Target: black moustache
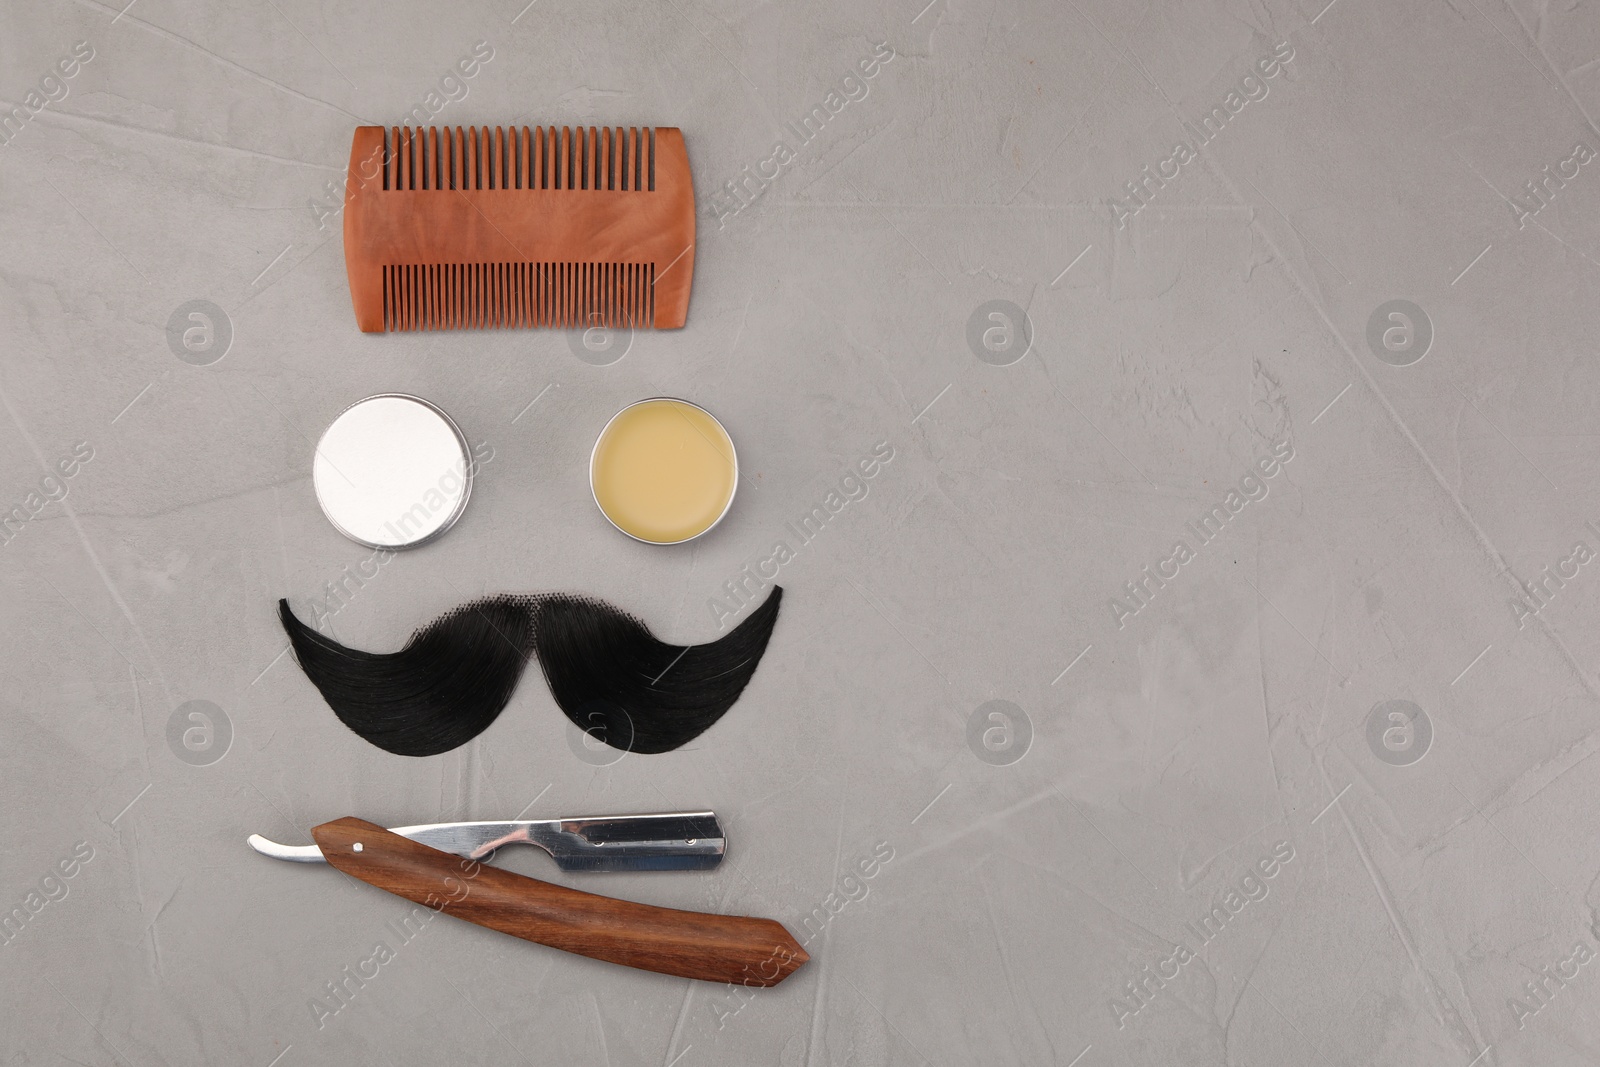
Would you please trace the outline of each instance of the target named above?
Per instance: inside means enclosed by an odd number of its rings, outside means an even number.
[[[502,595],[469,602],[415,632],[400,651],[377,654],[348,648],[302,623],[282,599],[279,614],[302,669],[343,723],[370,743],[398,755],[429,756],[452,750],[484,732],[508,703],[530,657],[536,654],[553,697],[570,720],[593,737],[626,752],[659,753],[678,748],[710,728],[738,699],[761,660],[777,618],[783,589],[775,586],[768,598],[734,629],[714,641],[698,645],[673,645],[657,639],[642,621],[600,600],[569,594]]]

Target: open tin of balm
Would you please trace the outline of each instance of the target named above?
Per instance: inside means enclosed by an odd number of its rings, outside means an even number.
[[[651,544],[677,544],[697,538],[717,525],[730,508],[737,488],[738,462],[731,437],[716,418],[699,406],[676,398],[652,398],[629,405],[614,415],[599,435],[591,455],[590,472],[591,489],[599,509],[616,528],[634,539]]]

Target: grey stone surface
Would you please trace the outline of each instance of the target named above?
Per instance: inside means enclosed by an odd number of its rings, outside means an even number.
[[[24,1064],[1072,1064],[1556,1065],[1600,1057],[1596,804],[1600,799],[1600,505],[1596,279],[1600,279],[1600,19],[1593,4],[1378,2],[705,4],[191,2],[62,0],[0,11],[6,146],[0,149],[0,507],[24,509],[0,545],[0,909],[24,911],[0,949],[0,1062]],[[362,336],[353,327],[335,209],[353,125],[396,122],[433,93],[441,123],[664,124],[684,128],[702,207],[688,328],[636,334],[620,360],[583,358],[561,331]],[[635,610],[669,640],[713,637],[724,583],[789,541],[784,615],[743,701],[704,737],[675,754],[585,760],[536,679],[477,742],[435,759],[391,757],[344,731],[292,662],[272,609],[281,595],[305,612],[346,572],[371,575],[326,624],[357,647],[394,648],[412,627],[480,592],[581,589]],[[274,863],[245,848],[249,832],[299,844],[312,824],[352,813],[386,823],[714,807],[731,828],[729,861],[712,873],[563,878],[535,855],[507,857],[509,868],[662,905],[774,916],[807,940],[813,961],[779,988],[754,994],[619,969],[441,919],[404,944],[391,931],[403,904],[325,869]],[[310,487],[312,440],[353,399],[388,390],[427,396],[491,451],[462,522],[438,543],[387,559],[342,539],[321,516]],[[666,393],[703,403],[730,428],[746,468],[735,510],[709,537],[675,550],[636,544],[609,527],[590,500],[584,465],[597,430],[625,402]],[[894,456],[809,544],[787,529],[882,441]],[[334,1015],[311,1006],[382,940],[394,954]],[[759,197],[739,206],[723,184],[778,166]],[[1368,720],[1389,700],[1427,716],[1425,753],[1413,718]],[[881,42],[893,53],[869,81],[846,80]],[[808,143],[790,126],[819,105],[828,119]]]

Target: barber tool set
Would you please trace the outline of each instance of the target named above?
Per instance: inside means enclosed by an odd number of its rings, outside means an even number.
[[[363,332],[510,327],[680,328],[686,324],[694,263],[694,194],[683,135],[676,128],[362,128],[354,131],[344,216],[345,257],[356,326]],[[726,635],[699,645],[664,642],[641,620],[603,601],[575,593],[502,594],[469,602],[416,630],[398,651],[374,653],[348,648],[299,619],[282,599],[277,610],[299,665],[344,726],[390,754],[423,758],[449,751],[483,734],[507,705],[530,658],[537,660],[557,707],[589,736],[628,753],[669,752],[704,734],[734,705],[753,676],[776,625],[783,590],[774,586],[766,601]],[[571,889],[489,866],[499,849],[523,843],[545,850],[562,872],[708,870],[721,862],[727,842],[715,813],[688,812],[384,827],[349,816],[311,828],[312,845],[283,845],[251,834],[250,847],[276,860],[327,864],[354,878],[442,913],[547,946],[621,965],[707,981],[775,986],[809,958],[776,920],[677,911]],[[461,519],[484,461],[446,411],[420,397],[382,392],[347,406],[324,432],[312,460],[312,486],[326,518],[345,537],[381,551],[417,548],[443,536]],[[645,544],[674,546],[707,534],[731,509],[740,472],[732,438],[712,413],[685,400],[657,396],[626,406],[598,430],[588,477],[596,506],[615,530]]]

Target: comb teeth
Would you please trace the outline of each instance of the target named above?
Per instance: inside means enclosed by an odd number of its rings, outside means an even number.
[[[652,263],[501,262],[392,265],[383,266],[384,329],[391,331],[469,328],[530,327],[534,326],[631,328],[653,326],[655,271]]]
[[[387,191],[421,191],[537,189],[654,192],[656,188],[656,140],[654,128],[573,128],[517,127],[422,128],[389,127],[384,147],[383,189]]]

